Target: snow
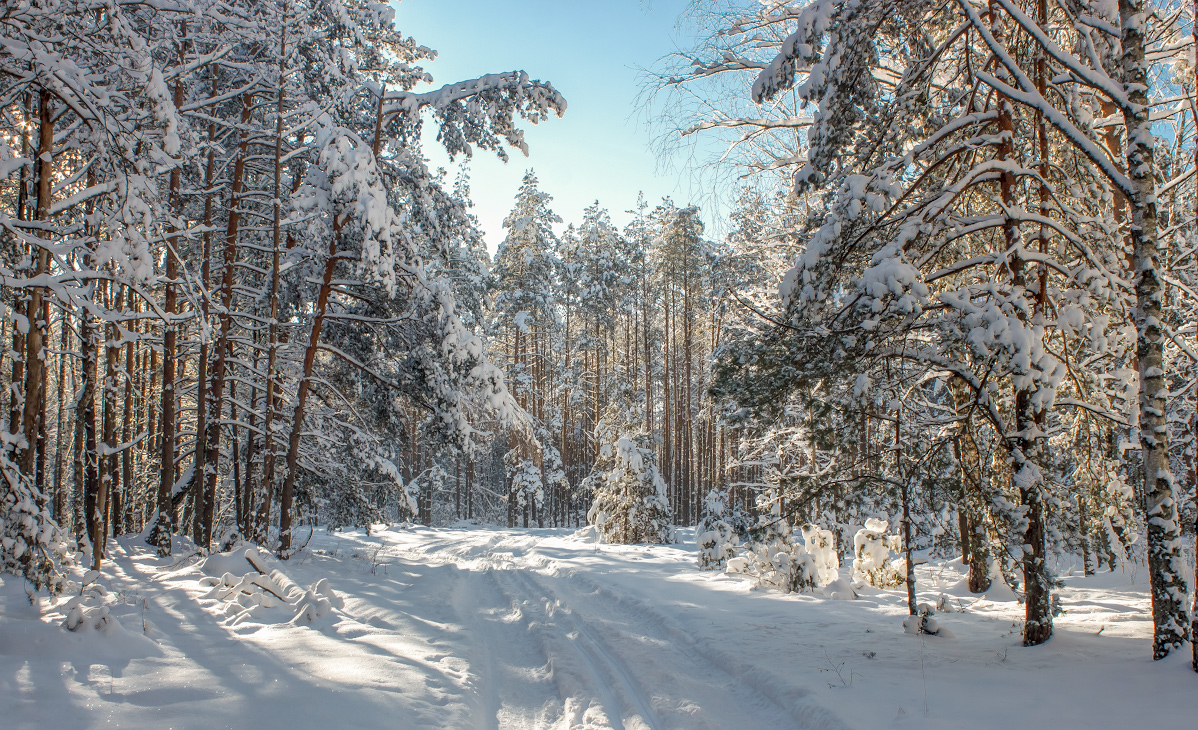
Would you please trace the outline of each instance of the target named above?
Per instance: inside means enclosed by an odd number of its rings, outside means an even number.
[[[115,541],[114,558],[80,601],[77,595],[31,605],[20,581],[5,575],[0,584],[0,712],[5,728],[244,728],[253,727],[526,728],[972,728],[1043,727],[1050,718],[1053,728],[1192,727],[1198,701],[1184,652],[1152,663],[1145,570],[1077,577],[1063,565],[1062,614],[1046,647],[1020,646],[1021,608],[1001,581],[982,597],[968,594],[960,561],[934,560],[917,568],[919,599],[941,630],[939,637],[904,633],[905,591],[860,588],[856,601],[758,588],[746,577],[697,569],[693,534],[684,531],[681,544],[616,546],[597,544],[595,530],[494,530],[460,522],[455,528],[387,527],[333,534],[318,529],[304,551],[283,563],[248,547],[202,559],[178,539],[174,558],[162,558],[133,538]],[[330,599],[324,613],[294,622],[295,610],[281,606],[257,614],[214,594],[214,584],[248,577],[290,596]],[[66,613],[78,605],[108,624],[72,632],[61,626]],[[852,567],[840,568],[845,587]]]
[[[891,551],[897,549],[899,545],[898,537],[894,535],[887,535],[888,521],[873,518],[868,518],[864,527],[854,535],[854,558],[852,572],[854,578],[874,586],[889,587],[897,586],[906,580],[905,572],[900,572],[891,559]]]

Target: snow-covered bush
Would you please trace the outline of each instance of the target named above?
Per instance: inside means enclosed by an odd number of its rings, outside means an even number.
[[[122,629],[121,625],[111,613],[112,596],[103,584],[98,581],[100,574],[93,570],[87,572],[81,582],[80,594],[68,600],[59,607],[65,615],[61,626],[72,632],[87,633],[94,630],[106,636],[111,636]]]
[[[920,603],[917,608],[917,614],[908,616],[902,622],[905,633],[952,637],[952,633],[942,628],[934,617],[938,609],[927,603]]]
[[[806,552],[812,556],[818,576],[819,586],[827,585],[838,579],[839,575],[840,563],[835,544],[835,538],[831,531],[809,523],[802,528]]]
[[[758,585],[776,588],[785,592],[799,592],[812,590],[820,585],[820,567],[815,557],[801,544],[793,539],[792,530],[786,522],[775,515],[761,517],[761,523],[749,531],[749,540],[742,555],[728,561],[727,572],[748,574],[755,577]]]
[[[674,532],[666,485],[658,470],[648,436],[642,433],[626,431],[609,422],[601,421],[597,430],[601,447],[591,474],[584,481],[584,486],[593,490],[594,498],[587,516],[588,522],[596,526],[604,542],[627,544],[646,542],[651,543],[670,543],[674,541]]]
[[[892,550],[897,549],[898,536],[890,536],[885,533],[889,522],[870,517],[866,522],[865,526],[857,532],[854,538],[855,557],[853,567],[854,577],[876,587],[883,588],[892,588],[902,584],[905,579],[904,572],[896,567],[891,557]]]
[[[786,592],[799,592],[812,590],[818,586],[818,569],[812,556],[796,544],[792,543],[784,549],[780,546],[767,546],[761,557],[769,559],[759,561],[758,581],[760,585],[771,586]]]
[[[0,572],[21,576],[38,589],[48,588],[53,594],[63,590],[65,579],[60,566],[67,558],[66,547],[61,538],[61,531],[51,516],[48,500],[9,458],[8,450],[0,447]]]
[[[729,560],[735,557],[740,540],[727,512],[725,496],[713,488],[706,496],[702,516],[696,528],[696,541],[698,548],[698,559],[700,570],[716,570],[725,568]]]

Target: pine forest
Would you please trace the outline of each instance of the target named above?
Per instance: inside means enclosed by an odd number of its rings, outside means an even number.
[[[0,25],[0,712],[19,728],[356,726],[534,728],[1192,727],[1198,717],[1198,131],[1198,3],[1187,0],[682,0],[499,4],[451,0],[4,0]],[[446,59],[408,34],[407,19],[447,40]],[[561,150],[612,157],[614,174],[569,161]],[[626,134],[659,172],[619,155]],[[577,127],[601,111],[628,124]]]

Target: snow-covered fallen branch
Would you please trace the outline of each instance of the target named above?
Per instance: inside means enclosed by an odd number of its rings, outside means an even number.
[[[222,603],[232,626],[247,623],[304,625],[325,617],[343,606],[343,600],[331,587],[327,579],[322,578],[309,588],[303,589],[276,567],[278,561],[254,547],[243,547],[228,553],[215,554],[207,558],[201,567],[208,575],[200,579],[200,584],[211,588],[202,598]]]

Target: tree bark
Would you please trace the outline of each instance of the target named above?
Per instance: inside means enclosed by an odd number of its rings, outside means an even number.
[[[5,389],[8,399],[9,411],[7,420],[9,433],[15,435],[20,434],[22,413],[20,389],[24,379],[24,335],[14,318],[12,324],[12,351],[11,378]],[[29,175],[29,166],[22,165],[19,172],[15,217],[20,221],[28,221]],[[30,137],[27,125],[22,125],[21,138],[21,156],[27,158],[30,154]],[[13,313],[25,314],[23,296],[19,291],[13,291]],[[28,122],[32,117],[30,94],[26,93],[22,98],[22,108],[23,116]],[[4,317],[4,327],[8,326],[10,318]],[[18,244],[22,250],[27,250],[27,245]],[[0,362],[4,353],[0,352]]]
[[[901,462],[903,454],[901,447],[901,411],[896,411],[894,425],[894,443],[893,450],[897,474],[900,479],[900,496],[902,504],[902,546],[905,557],[905,576],[904,580],[907,596],[909,615],[914,616],[918,615],[918,608],[915,587],[916,582],[913,555],[913,539],[910,512],[910,479],[906,474]]]
[[[1145,50],[1145,0],[1120,0],[1123,80],[1130,105],[1122,110],[1127,133],[1126,166],[1133,190],[1129,234],[1134,259],[1136,300],[1135,319],[1138,331],[1137,356],[1140,374],[1139,423],[1144,482],[1141,497],[1147,529],[1147,551],[1154,623],[1153,659],[1161,659],[1184,642],[1188,623],[1184,603],[1187,591],[1182,559],[1178,507],[1168,462],[1169,437],[1166,410],[1167,383],[1165,378],[1164,335],[1162,328],[1162,284],[1160,274],[1154,172],[1156,168],[1147,93]]]
[[[68,313],[63,310],[60,328],[62,354],[59,359],[57,390],[58,410],[56,424],[54,474],[55,500],[54,516],[64,534],[71,532],[71,522],[67,495],[69,491],[64,487],[63,479],[64,429],[65,391],[67,353],[70,345]]]
[[[286,471],[281,493],[280,508],[280,538],[279,557],[287,559],[292,546],[291,531],[295,482],[298,470],[299,450],[303,426],[305,408],[311,385],[311,378],[319,345],[320,336],[327,310],[337,259],[337,242],[343,222],[339,218],[334,225],[334,234],[330,237],[328,257],[325,266],[313,321],[303,363],[302,377],[299,383],[291,428],[285,465]]]
[[[160,464],[157,498],[157,522],[150,536],[150,543],[157,547],[159,556],[169,555],[171,551],[171,535],[175,532],[176,512],[172,499],[176,480],[176,464],[175,436],[177,432],[175,406],[176,399],[175,384],[178,324],[174,317],[177,313],[177,294],[179,229],[172,222],[167,246],[164,309],[166,319],[163,340],[163,376],[161,396],[161,419],[162,435],[158,441]],[[170,172],[168,205],[177,212],[180,206],[181,167],[177,166]],[[181,79],[173,86],[175,108],[182,107],[184,90]]]
[[[255,461],[257,457],[257,416],[258,388],[256,379],[251,386],[249,406],[246,412],[248,427],[246,434],[245,476],[242,512],[238,527],[240,534],[244,537],[255,534],[254,521],[256,498]],[[254,357],[252,371],[257,374],[261,354],[259,333],[255,331],[253,346]]]
[[[1020,496],[1020,504],[1025,513],[1026,527],[1024,531],[1022,564],[1025,588],[1025,617],[1023,644],[1031,647],[1046,642],[1052,635],[1051,588],[1046,566],[1041,477],[1037,462],[1041,447],[1039,416],[1033,404],[1032,393],[1027,387],[1018,387],[1015,393],[1014,434],[1008,437],[1008,451],[1011,457],[1013,486]],[[1003,222],[1004,245],[1009,261],[1011,296],[1013,300],[1028,296],[1026,264],[1021,254],[1022,244],[1018,223],[1008,216]],[[996,155],[1001,162],[1014,159],[1013,144],[1015,129],[1012,119],[1010,98],[996,92],[997,122],[1003,137]],[[1014,207],[1015,176],[1008,168],[1000,174],[999,186],[1002,205],[1007,209]],[[1006,31],[1000,17],[1000,5],[991,1],[988,12],[992,35],[1002,44]],[[1017,306],[1016,314],[1023,322],[1026,318],[1025,309]]]
[[[17,456],[18,465],[23,473],[33,478],[36,470],[36,440],[42,413],[42,388],[46,365],[44,353],[44,342],[46,323],[42,320],[44,309],[45,285],[39,284],[32,287],[30,297],[25,308],[29,326],[25,338],[24,377],[24,398],[21,434],[25,442]],[[45,222],[49,221],[52,192],[54,125],[51,107],[52,96],[49,90],[43,88],[39,95],[39,142],[37,150],[38,168],[36,221]],[[35,263],[34,275],[38,277],[47,275],[49,271],[49,250],[39,245],[34,253]],[[50,232],[43,229],[40,237],[49,238]]]
[[[35,472],[35,485],[42,493],[47,493],[46,474],[47,442],[47,394],[49,371],[47,363],[48,358],[43,348],[43,360],[40,379],[38,385],[38,401],[40,405],[37,417]],[[50,336],[50,313],[49,300],[43,298],[40,317],[42,324],[44,338]]]
[[[121,529],[121,535],[132,531],[132,503],[134,489],[133,476],[134,467],[133,458],[135,451],[130,445],[133,437],[132,432],[134,405],[133,381],[135,370],[134,343],[131,339],[125,346],[124,362],[125,368],[123,419],[121,440],[124,448],[121,454],[122,478],[123,491],[121,500],[122,510],[118,523]],[[136,305],[133,310],[136,315],[137,309]]]
[[[98,372],[96,335],[97,328],[92,321],[90,312],[85,308],[81,315],[82,396],[77,408],[82,408],[83,436],[82,460],[84,485],[84,510],[89,539],[92,545],[93,569],[99,570],[102,555],[97,548],[99,534],[103,526],[102,515],[99,511],[100,499],[100,485],[97,456],[95,408],[95,391]]]
[[[273,189],[274,195],[272,229],[272,255],[270,297],[270,316],[268,330],[267,372],[264,398],[263,457],[263,492],[257,511],[258,517],[255,521],[254,540],[260,543],[265,540],[275,480],[276,458],[274,438],[275,406],[275,382],[277,378],[277,357],[279,341],[278,323],[282,232],[282,156],[287,44],[286,21],[281,39],[278,88],[276,103],[275,140],[273,155]],[[375,148],[377,148],[379,133],[376,126]]]
[[[93,547],[99,556],[106,551],[106,542],[111,522],[112,504],[114,498],[120,499],[113,484],[119,489],[119,480],[117,476],[116,435],[116,425],[117,365],[120,353],[118,328],[110,315],[104,329],[105,378],[103,384],[102,438],[103,454],[100,458],[100,486],[98,510],[101,514],[103,522],[100,538]],[[123,296],[119,293],[114,297],[111,292],[113,282],[107,282],[109,311],[114,313],[123,310]]]
[[[227,371],[227,362],[230,352],[230,333],[233,325],[231,309],[239,231],[241,196],[243,187],[253,98],[251,94],[246,94],[243,100],[238,150],[233,172],[224,254],[219,318],[220,326],[212,367],[211,386],[204,438],[204,471],[201,491],[197,491],[197,509],[201,528],[197,535],[199,544],[207,550],[211,545],[220,455],[221,427]]]

